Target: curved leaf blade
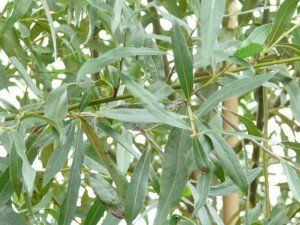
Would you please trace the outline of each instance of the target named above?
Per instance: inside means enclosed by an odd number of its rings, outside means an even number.
[[[195,212],[198,212],[202,206],[204,206],[209,193],[210,188],[212,179],[212,170],[210,162],[206,152],[205,151],[201,145],[201,144],[198,139],[199,138],[194,138],[193,141],[193,149],[195,160],[196,163],[200,172],[198,176],[198,183],[197,187],[198,197],[195,207]]]
[[[151,93],[147,90],[142,87],[134,81],[127,75],[120,73],[120,76],[122,80],[131,93],[141,101],[146,109],[155,117],[160,121],[174,127],[177,127],[183,129],[188,129],[186,122],[176,114],[172,113],[164,108],[163,104],[157,101],[156,97]]]
[[[130,183],[128,186],[125,199],[125,215],[126,221],[130,224],[136,217],[139,213],[142,207],[142,204],[146,196],[147,192],[147,185],[149,177],[150,170],[151,156],[151,150],[146,150],[142,155],[135,169]]]
[[[71,124],[67,131],[67,135],[66,139],[63,143],[59,143],[57,147],[55,148],[53,153],[51,155],[46,168],[43,179],[43,186],[47,185],[51,180],[60,170],[63,166],[67,160],[68,156],[68,154],[72,146],[74,141],[75,131],[75,125]]]
[[[192,60],[187,43],[186,42],[184,35],[180,26],[175,20],[173,24],[172,42],[172,46],[174,54],[175,68],[183,91],[185,95],[186,99],[189,99],[191,95],[193,87],[193,65]]]
[[[80,78],[87,74],[91,74],[95,73],[99,71],[106,66],[110,65],[124,57],[137,56],[156,55],[160,55],[165,54],[159,50],[143,47],[138,48],[132,47],[120,47],[122,48],[117,48],[110,50],[99,57],[95,59],[90,59],[83,64],[77,74],[77,79],[81,80],[80,79]]]
[[[106,206],[98,199],[96,199],[93,203],[88,212],[86,216],[84,221],[84,225],[97,225],[99,221],[103,215],[106,209]]]
[[[169,135],[168,141],[165,148],[164,157],[164,163],[161,182],[161,189],[159,197],[158,204],[157,213],[153,224],[159,225],[163,225],[166,220],[170,210],[173,205],[179,201],[186,185],[188,179],[187,172],[187,167],[186,162],[188,153],[191,148],[192,142],[189,131],[183,130],[177,128],[173,128]]]
[[[267,45],[268,47],[273,45],[287,29],[290,23],[294,13],[297,7],[299,0],[285,0],[280,6],[277,12],[275,17],[275,21],[269,37],[267,43]]]
[[[76,134],[75,141],[73,161],[71,169],[71,172],[69,180],[67,189],[66,196],[61,206],[60,213],[58,221],[59,224],[64,225],[70,225],[75,215],[80,184],[81,182],[81,169],[83,164],[84,158],[85,149],[83,146],[83,134],[81,129],[79,129]]]
[[[218,106],[219,103],[231,97],[239,96],[244,94],[260,86],[264,83],[266,82],[274,76],[274,74],[265,74],[261,75],[251,76],[234,81],[231,83],[222,87],[222,88],[212,94],[203,102],[198,113],[198,116],[202,116],[209,112],[213,109]]]

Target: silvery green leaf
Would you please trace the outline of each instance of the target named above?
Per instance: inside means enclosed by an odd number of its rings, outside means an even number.
[[[144,61],[144,66],[146,70],[148,70],[149,73],[154,80],[163,80],[165,77],[165,70],[164,66],[163,57],[160,55],[148,55],[150,56],[145,56],[143,57]],[[147,38],[146,40],[145,38],[144,46],[149,48],[158,49],[158,48],[153,40],[149,38]]]
[[[130,152],[120,144],[117,145],[116,155],[117,165],[119,169],[122,173],[126,174],[131,162],[132,156]],[[121,136],[123,139],[127,141],[129,146],[132,145],[132,138],[131,134],[128,130],[124,129]]]
[[[202,48],[201,55],[201,60],[208,62],[208,63],[214,67],[215,65],[215,57],[213,51],[215,47],[220,30],[220,28],[223,17],[225,10],[226,1],[224,0],[217,1],[213,0],[205,0],[201,1],[201,7],[200,18],[202,22],[201,21],[202,24],[200,28],[201,32],[201,44]]]
[[[237,192],[240,190],[238,186],[237,187],[231,179],[226,179],[225,182],[222,183],[214,186],[211,186],[209,195],[212,196],[226,196]],[[255,178],[261,173],[262,169],[263,168],[257,167],[259,168],[252,169],[247,172],[248,182],[249,186]]]
[[[221,161],[229,176],[240,189],[246,194],[248,190],[248,181],[245,170],[244,169],[241,165],[234,151],[228,143],[218,134],[212,134],[208,133],[207,135],[211,140],[216,151]],[[205,123],[199,123],[199,130],[205,129],[205,127],[209,127],[209,125]]]
[[[92,74],[97,72],[104,68],[104,67],[109,65],[124,57],[136,56],[155,55],[160,55],[165,54],[159,50],[157,50],[149,48],[141,47],[137,48],[133,47],[119,47],[114,49],[113,49],[101,55],[100,57],[96,58],[90,59],[83,64],[77,74],[77,79],[80,80],[84,75],[88,74]]]
[[[1,62],[0,63],[0,90],[1,90],[8,87],[7,84],[8,86],[8,82],[6,73],[4,68]]]
[[[184,35],[180,26],[175,20],[173,24],[172,41],[172,47],[174,55],[175,69],[178,75],[179,81],[184,94],[185,94],[186,99],[189,99],[191,95],[193,88],[193,64],[192,59],[190,55],[188,46],[185,39]]]
[[[250,44],[253,43],[254,43],[258,44],[263,45],[268,37],[272,28],[273,24],[265,24],[260,26],[259,26],[254,29],[250,34],[243,42],[241,47],[245,47]]]
[[[263,74],[261,75],[257,75],[239,79],[227,85],[226,85],[208,97],[202,104],[198,113],[198,116],[201,116],[209,112],[213,109],[218,106],[219,103],[225,100],[230,97],[239,96],[253,90],[266,82],[274,76],[274,74]]]
[[[121,204],[121,201],[115,188],[103,178],[102,177],[101,175],[97,174],[91,174],[89,178],[90,184],[94,191],[96,195],[101,201],[107,205],[112,206],[117,206]]]
[[[0,35],[2,35],[16,22],[28,11],[33,1],[34,0],[14,0],[14,8],[12,13],[9,17],[5,24],[1,30]]]
[[[59,141],[61,142],[56,146],[55,146],[54,150],[49,159],[47,165],[46,170],[44,174],[43,181],[43,186],[44,186],[50,182],[53,177],[58,173],[66,162],[68,158],[68,154],[73,144],[75,135],[75,125],[71,124],[69,128],[67,129],[66,134],[66,138],[64,142]]]
[[[131,223],[137,216],[140,212],[147,193],[147,185],[149,177],[150,170],[151,156],[151,150],[146,150],[142,155],[136,167],[132,176],[130,184],[128,186],[126,194],[124,206],[125,208],[125,218],[128,223]]]
[[[52,40],[53,44],[54,52],[54,57],[56,60],[57,56],[57,46],[56,33],[54,25],[54,23],[51,12],[50,11],[50,7],[49,9],[48,2],[45,0],[41,0],[41,2],[45,11],[47,19],[49,24],[51,35]]]
[[[5,207],[0,208],[0,224],[3,225],[13,225],[11,224],[18,225],[25,225],[27,224],[20,215],[13,210],[13,209],[8,206],[3,206]]]
[[[123,4],[122,0],[115,0],[114,3],[113,13],[113,17],[111,23],[111,27],[112,33],[115,33],[121,21],[121,16]]]
[[[209,193],[210,188],[212,179],[212,170],[208,155],[201,144],[198,138],[194,138],[193,141],[193,149],[195,161],[199,170],[198,180],[197,185],[198,198],[195,207],[195,212],[198,212],[202,206],[204,206],[206,202],[207,197]]]
[[[180,117],[176,114],[171,112],[164,108],[164,106],[160,103],[159,103],[154,95],[131,79],[129,76],[122,73],[123,74],[120,74],[122,80],[131,93],[141,101],[146,109],[155,117],[161,122],[176,127],[183,129],[188,129],[186,122]]]
[[[283,171],[287,179],[287,182],[292,193],[294,198],[299,202],[300,200],[300,190],[299,192],[300,184],[300,178],[299,176],[294,169],[289,164],[285,163],[282,164],[283,170]]]
[[[16,57],[10,57],[10,60],[11,62],[20,73],[22,76],[26,84],[31,90],[35,95],[41,99],[43,98],[43,94],[42,93],[38,88],[29,74],[28,74],[26,69]]]
[[[22,160],[22,174],[27,190],[29,193],[30,195],[32,192],[34,187],[34,183],[36,174],[35,170],[32,168],[30,163],[26,155],[26,149],[25,142],[22,137],[18,132],[13,129],[14,130],[11,130],[12,139],[13,139],[16,149],[17,153]]]
[[[182,130],[177,128],[173,128],[169,135],[168,141],[165,148],[164,157],[164,163],[161,182],[161,190],[159,196],[157,212],[154,223],[158,225],[162,225],[167,219],[167,217],[172,206],[177,203],[180,199],[187,182],[187,171],[186,160],[187,154],[190,150],[192,145],[190,136],[189,131]]]
[[[161,121],[149,113],[146,109],[124,108],[118,108],[116,109],[106,109],[98,111],[97,114],[98,114],[105,117],[118,120],[121,121],[139,123],[158,123]]]
[[[58,220],[60,225],[69,225],[72,221],[75,216],[76,209],[79,190],[81,182],[81,170],[83,163],[84,159],[85,149],[83,146],[83,135],[82,130],[80,127],[76,132],[74,148],[73,162],[72,163],[71,172],[68,184],[66,195],[60,209],[59,219]]]
[[[106,209],[105,203],[104,205],[99,199],[95,199],[95,200],[87,213],[87,214],[84,221],[83,225],[97,225],[99,221],[103,215]]]
[[[172,87],[168,85],[164,82],[158,80],[152,84],[149,88],[149,91],[155,95],[158,100],[162,100],[169,96],[170,95],[174,92],[174,89],[170,88]]]
[[[271,31],[267,41],[267,46],[269,47],[273,45],[288,28],[294,13],[296,9],[299,2],[298,0],[285,0],[280,6],[277,12],[276,13],[275,20]]]
[[[289,79],[284,79],[282,82],[284,87],[288,93],[290,97],[291,107],[294,118],[299,122],[300,120],[300,106],[298,102],[299,102],[300,98],[300,92],[299,85],[295,80]]]
[[[60,121],[63,119],[64,119],[68,112],[67,90],[66,86],[61,86],[51,91],[48,96],[46,101],[45,110],[45,116],[54,120],[55,121]]]
[[[213,207],[210,203],[207,203],[207,208],[212,217],[216,223],[218,225],[224,225],[223,221],[222,220],[218,214],[218,212]]]

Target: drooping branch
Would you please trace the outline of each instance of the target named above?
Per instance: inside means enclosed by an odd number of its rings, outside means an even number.
[[[126,94],[114,97],[113,96],[104,98],[97,99],[89,103],[88,106],[92,106],[121,100],[132,98],[133,96],[129,94]],[[274,61],[261,63],[257,63],[253,65],[253,68],[257,68],[256,69],[265,67],[275,65],[300,61],[300,56],[289,58]],[[220,77],[228,73],[235,73],[247,70],[249,68],[245,67],[237,67],[237,68],[226,70],[228,71],[223,71],[217,76]],[[203,83],[201,82],[206,81],[210,80],[210,77],[199,77],[194,79],[194,83]],[[76,103],[69,105],[68,109],[69,111],[74,110],[80,108],[80,104],[79,103]],[[4,121],[11,121],[15,119],[18,115],[14,114],[13,115],[9,115],[4,117]],[[176,90],[177,89],[181,89],[181,88],[180,84],[175,84],[171,85],[171,87]],[[32,112],[39,115],[44,115],[44,110],[40,110],[36,111]]]

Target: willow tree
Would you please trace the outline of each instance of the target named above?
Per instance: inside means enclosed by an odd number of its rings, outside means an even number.
[[[158,1],[118,0],[9,0],[1,2],[0,29],[0,192],[0,225],[49,224],[67,225],[74,224],[92,225],[97,224],[181,224],[218,225],[225,224],[266,225],[298,224],[300,207],[300,150],[299,137],[300,107],[300,29],[299,18],[300,4],[298,0],[271,1],[259,0],[233,0],[237,7],[232,10],[232,0],[162,0]],[[225,211],[231,207],[225,199],[222,219],[222,196],[228,196],[235,194],[235,212]],[[274,183],[274,176],[283,181]]]

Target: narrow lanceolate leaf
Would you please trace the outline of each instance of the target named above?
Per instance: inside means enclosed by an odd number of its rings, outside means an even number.
[[[92,36],[94,32],[95,27],[97,20],[97,10],[96,8],[91,6],[92,5],[87,5],[87,13],[89,21],[89,28],[87,36],[83,44],[86,45],[88,43]],[[99,3],[95,0],[92,0],[91,2],[92,4],[97,6],[98,4]]]
[[[11,201],[11,196],[12,196],[14,191],[13,190],[10,180],[10,172],[8,167],[1,175],[0,178],[0,208],[6,204],[10,199]],[[37,144],[37,138],[38,138],[40,134],[35,135],[31,138],[27,139],[27,144],[29,140],[33,141],[33,144],[29,148],[26,154],[26,155],[28,158],[30,163],[32,163],[36,157],[38,153],[37,149],[35,147],[34,149],[36,142]],[[6,150],[11,148],[5,144]],[[8,137],[7,137],[8,139],[11,135],[10,136],[8,132]],[[1,139],[2,144],[4,143]]]
[[[280,142],[287,148],[289,148],[293,150],[298,154],[300,154],[300,143],[294,142]]]
[[[88,212],[85,219],[83,224],[86,225],[97,225],[99,221],[103,215],[106,209],[106,206],[98,199],[96,199],[93,203]]]
[[[116,155],[117,165],[120,171],[125,175],[130,165],[132,157],[130,152],[124,147],[120,144],[117,145]],[[121,136],[122,138],[123,139],[127,141],[129,146],[132,145],[132,138],[131,134],[128,130],[124,129]]]
[[[139,214],[142,207],[143,202],[145,199],[147,192],[147,186],[149,177],[151,158],[151,150],[146,150],[142,155],[135,169],[130,183],[127,189],[125,200],[125,217],[126,221],[130,224],[137,216]]]
[[[236,114],[235,114],[239,119],[245,126],[247,130],[247,132],[251,135],[255,136],[260,137],[262,136],[261,132],[256,126],[252,120],[247,117]]]
[[[104,143],[101,141],[91,125],[90,125],[86,119],[82,118],[80,118],[81,123],[84,130],[91,145],[97,153],[102,161],[104,162],[105,166],[112,178],[115,183],[120,194],[122,198],[125,197],[126,189],[127,185],[127,181],[126,179],[117,168],[115,164],[109,157],[106,152]]]
[[[221,161],[229,176],[233,181],[243,192],[247,194],[248,188],[247,178],[246,174],[237,157],[234,151],[233,150],[223,138],[217,135],[214,136],[216,137],[211,138],[216,150],[217,151]]]
[[[0,179],[0,208],[4,205],[10,200],[12,195],[14,192],[12,185],[10,181],[10,173],[9,169],[5,169],[7,170],[1,174]]]
[[[115,33],[121,21],[121,17],[123,4],[122,0],[115,0],[114,3],[113,13],[113,17],[111,23],[111,27],[112,33]]]
[[[264,83],[266,82],[274,76],[274,74],[265,74],[261,75],[251,76],[234,81],[231,83],[222,87],[222,88],[210,95],[203,103],[200,108],[199,113],[198,115],[201,116],[209,112],[213,109],[218,106],[219,103],[231,97],[239,96],[251,91],[260,86]]]
[[[215,56],[214,58],[213,51],[214,49],[217,41],[218,33],[219,35],[222,20],[225,9],[226,1],[224,0],[205,0],[201,1],[201,10],[200,14],[201,20],[201,28],[200,26],[201,32],[201,58],[205,63],[206,64],[210,64],[214,66]]]
[[[264,44],[270,33],[273,24],[265,24],[263,25],[258,27],[253,30],[250,34],[243,42],[241,48],[245,47],[252,43],[255,43],[260,45],[264,45]]]
[[[191,149],[192,142],[189,131],[183,130],[177,128],[173,128],[169,135],[168,141],[165,148],[164,159],[164,163],[162,175],[160,196],[159,194],[157,213],[155,219],[154,224],[159,225],[164,224],[171,208],[174,204],[178,203],[184,190],[186,183],[188,179],[186,162],[186,158],[190,149]]]
[[[197,215],[202,224],[209,225],[211,225],[212,224],[210,220],[210,218],[207,211],[205,207],[203,207],[198,211]]]
[[[37,97],[42,98],[43,94],[42,93],[37,87],[32,79],[28,74],[26,69],[16,57],[10,57],[10,60],[11,62],[18,71],[19,71],[23,78],[26,84]]]
[[[139,159],[141,155],[142,154],[138,151],[133,149],[132,144],[132,139],[131,135],[129,140],[129,136],[128,132],[126,135],[120,135],[118,132],[118,131],[107,125],[105,123],[99,122],[98,125],[98,127],[104,131],[108,135],[114,139],[117,140],[120,145],[121,145],[129,152],[135,157]]]
[[[205,153],[204,149],[198,139],[199,138],[194,138],[193,141],[193,149],[194,153],[195,161],[199,170],[200,170],[198,178],[198,182],[197,189],[199,198],[197,200],[195,207],[195,212],[196,212],[204,205],[205,205],[208,194],[210,190],[212,175],[212,170],[209,159],[206,152]]]
[[[160,80],[163,81],[165,77],[165,70],[164,66],[163,57],[162,55],[149,55],[143,57],[144,61],[144,66],[149,72],[152,78],[156,80]],[[145,40],[144,46],[147,47],[155,49],[158,49],[157,45],[155,43],[152,39],[148,38]]]
[[[119,108],[117,109],[106,109],[98,111],[97,114],[98,114],[105,117],[118,120],[120,121],[136,123],[158,123],[161,121],[149,113],[146,109],[124,108]],[[138,115],[140,116],[135,116]]]
[[[300,202],[300,191],[299,186],[300,188],[300,178],[296,172],[289,164],[285,163],[282,164],[282,165],[284,173],[287,179],[288,185],[292,193],[294,198],[299,202]]]
[[[25,225],[27,224],[19,214],[17,213],[11,208],[7,206],[3,206],[5,207],[0,208],[0,224],[3,225]]]
[[[79,71],[78,70],[77,78],[80,80],[81,77],[87,74],[92,74],[97,72],[104,68],[106,66],[114,63],[124,57],[136,56],[155,55],[160,55],[165,54],[159,50],[148,48],[142,47],[144,48],[126,47],[119,47],[121,48],[117,48],[110,50],[99,57],[94,59],[90,59],[82,65]]]
[[[300,92],[299,83],[296,81],[292,79],[285,79],[287,80],[282,80],[283,86],[284,88],[288,93],[290,97],[290,104],[294,119],[295,118],[299,123],[300,121],[300,104],[298,103],[300,99]]]
[[[8,81],[6,73],[4,68],[1,62],[0,63],[0,90],[1,90],[8,87]]]
[[[122,73],[123,74],[120,74],[122,80],[131,93],[141,101],[146,109],[155,117],[160,121],[169,125],[183,129],[188,129],[186,122],[180,117],[164,108],[163,104],[157,101],[156,97],[151,93],[147,90],[142,87],[130,78],[129,76]]]
[[[248,183],[246,173],[244,169],[239,162],[239,160],[236,155],[234,151],[231,147],[219,134],[215,133],[216,134],[207,134],[211,140],[218,155],[221,161],[229,176],[236,185],[246,194],[247,194],[248,190]],[[209,126],[206,124],[199,123],[199,129],[202,130]]]
[[[45,108],[45,116],[54,120],[55,121],[61,121],[64,119],[68,112],[67,92],[67,90],[65,86],[59,86],[61,87],[55,89],[50,92],[47,98]]]
[[[215,222],[216,222],[217,225],[224,225],[223,221],[222,220],[218,214],[218,212],[213,207],[210,203],[207,203],[207,208]]]
[[[158,100],[160,101],[164,99],[173,93],[174,91],[171,86],[166,84],[166,83],[159,80],[158,80],[152,84],[149,88],[148,90],[155,95]]]
[[[16,145],[13,145],[10,152],[9,163],[10,161],[9,165],[10,177],[11,183],[15,192],[18,194],[16,195],[20,195],[22,190],[22,186],[20,180],[20,179],[22,175],[22,160],[17,153],[15,146]]]
[[[115,188],[107,181],[98,174],[92,174],[89,178],[90,184],[96,195],[101,201],[107,205],[112,206],[119,206],[121,203],[121,201],[118,195],[116,188]]]
[[[254,56],[263,50],[263,46],[259,44],[255,43],[250,43],[250,44],[237,50],[235,54],[235,56],[239,57],[240,58],[245,58],[249,57]]]
[[[289,219],[288,212],[289,212],[288,208],[284,208],[286,209],[283,209],[279,212],[273,216],[273,217],[269,222],[269,223],[266,224],[268,225],[285,225],[289,223],[290,221],[290,217]]]
[[[52,40],[53,44],[54,52],[54,57],[56,60],[57,56],[57,51],[56,34],[54,24],[54,22],[51,14],[50,9],[46,0],[41,0],[41,2],[44,8],[49,25],[51,33]]]
[[[174,21],[173,25],[172,42],[172,46],[174,54],[175,68],[178,75],[179,81],[181,85],[183,91],[185,95],[186,99],[189,99],[191,95],[193,87],[193,64],[189,49],[182,30],[179,24],[175,21]]]
[[[108,213],[103,221],[101,225],[118,225],[120,222],[122,220],[116,217],[110,213]]]
[[[68,154],[71,148],[74,141],[75,131],[75,125],[73,124],[72,123],[67,131],[67,135],[66,139],[64,143],[60,143],[55,147],[54,151],[51,155],[47,165],[46,170],[44,174],[43,183],[44,186],[58,173],[66,162],[68,157]]]
[[[83,146],[83,134],[81,128],[78,129],[75,139],[74,153],[72,166],[65,199],[64,200],[61,207],[60,212],[58,223],[62,225],[70,225],[75,215],[80,184],[81,182],[81,169],[83,164],[84,158],[84,153],[85,148]]]
[[[131,144],[119,134],[116,130],[105,124],[99,122],[98,125],[100,128],[101,129],[114,139],[118,141],[118,143],[124,147],[124,149],[125,149],[132,154],[135,158],[140,159],[141,155],[141,153],[133,148]],[[161,192],[160,191],[160,186],[158,178],[156,173],[153,167],[151,165],[150,168],[150,179],[152,186],[157,193]],[[135,114],[138,115],[140,114]]]
[[[0,33],[0,35],[3,35],[9,28],[13,26],[13,24],[19,20],[20,18],[24,16],[30,7],[33,1],[34,0],[14,0],[14,8],[12,13],[8,18],[8,19],[2,29]]]
[[[31,165],[26,156],[26,148],[25,143],[22,137],[17,131],[13,130],[11,130],[11,134],[16,148],[17,153],[22,160],[22,174],[24,181],[25,184],[27,188],[27,191],[31,194],[33,190],[36,173],[34,169],[31,166]]]
[[[267,42],[267,47],[269,47],[273,45],[289,27],[290,22],[297,7],[299,0],[285,0],[280,6],[277,12],[275,17],[275,21],[272,29]]]
[[[211,187],[209,195],[212,196],[227,196],[235,193],[239,191],[241,189],[237,186],[236,186],[234,182],[229,178],[224,182],[222,183]],[[250,185],[255,178],[261,173],[262,169],[263,168],[257,167],[259,168],[252,169],[247,172],[248,181],[248,185]]]

